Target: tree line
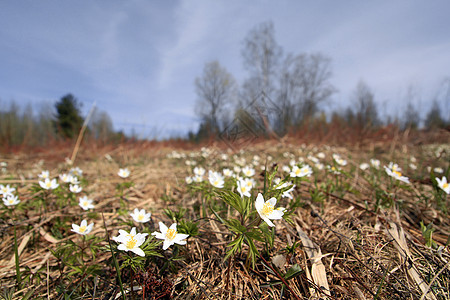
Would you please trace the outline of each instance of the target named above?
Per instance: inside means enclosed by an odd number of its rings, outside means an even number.
[[[189,132],[189,139],[198,140],[222,134],[234,126],[244,126],[235,123],[243,123],[253,131],[262,131],[266,134],[280,136],[300,130],[309,130],[318,122],[332,124],[338,123],[363,131],[375,129],[388,124],[394,124],[403,129],[415,129],[421,126],[427,128],[444,128],[450,126],[450,116],[447,106],[445,114],[439,103],[450,103],[450,78],[443,80],[442,91],[432,100],[427,102],[428,111],[424,119],[412,101],[417,95],[412,87],[408,91],[406,104],[402,114],[398,112],[396,116],[387,116],[382,121],[374,93],[366,82],[360,80],[353,93],[350,106],[325,113],[325,105],[330,103],[333,95],[338,91],[332,83],[331,59],[324,54],[316,53],[285,54],[282,47],[276,42],[273,22],[266,22],[258,25],[249,32],[243,42],[242,52],[243,64],[249,76],[239,84],[232,74],[217,61],[206,62],[202,75],[194,79],[197,97],[196,113],[200,120],[200,126],[197,132]]]
[[[59,141],[71,140],[77,137],[85,121],[81,113],[82,104],[76,97],[69,93],[65,95],[55,102],[53,107],[49,105],[42,106],[38,114],[34,114],[32,106],[29,104],[22,110],[15,102],[11,102],[8,108],[3,108],[0,112],[0,144],[2,148],[8,147],[27,146],[44,146]],[[107,113],[96,109],[93,113],[88,125],[86,133],[86,138],[102,143],[119,142],[126,138],[123,133],[114,131],[112,120]]]

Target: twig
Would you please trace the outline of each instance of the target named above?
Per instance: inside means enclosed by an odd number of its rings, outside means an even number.
[[[450,260],[433,278],[429,284],[428,284],[427,288],[422,295],[420,299],[421,300],[423,300],[426,296],[428,294],[429,290],[434,282],[443,271],[450,266]]]
[[[265,263],[276,275],[283,283],[289,290],[294,297],[295,299],[300,300],[300,299],[296,293],[294,292],[290,286],[282,276],[264,259],[262,255],[259,256]]]
[[[94,104],[89,112],[87,117],[83,124],[82,128],[81,129],[77,138],[76,144],[73,151],[70,161],[70,164],[73,164],[74,162],[80,146],[83,136],[88,124],[91,117],[96,107],[96,103],[94,103]]]

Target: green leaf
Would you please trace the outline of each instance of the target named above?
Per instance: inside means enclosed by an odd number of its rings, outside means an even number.
[[[247,230],[247,228],[241,224],[239,220],[235,219],[231,219],[229,220],[225,220],[225,223],[231,231],[236,233],[237,234],[242,234],[246,232]]]
[[[244,237],[243,235],[239,235],[237,238],[228,244],[228,248],[229,246],[230,248],[227,252],[226,256],[225,256],[224,260],[226,260],[237,252],[242,250],[242,243],[244,239]]]
[[[245,215],[245,211],[247,206],[245,202],[245,200],[235,193],[231,191],[217,191],[217,193],[222,200],[237,210],[241,215]]]
[[[284,276],[285,279],[288,280],[293,278],[299,275],[303,272],[302,268],[297,264],[295,264],[290,268],[289,269]]]

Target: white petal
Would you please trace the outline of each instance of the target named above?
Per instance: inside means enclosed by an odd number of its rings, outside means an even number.
[[[165,240],[163,244],[163,250],[164,250],[168,249],[172,244],[173,246],[173,242],[168,240]]]
[[[138,255],[142,257],[145,257],[145,255],[144,251],[140,248],[134,248],[129,250],[131,251]]]
[[[87,226],[86,231],[88,234],[91,230],[92,231],[94,224],[95,223],[91,223]]]
[[[164,236],[165,234],[166,232],[167,234],[168,227],[164,224],[161,222],[159,222],[160,233],[161,232]]]
[[[267,217],[263,216],[260,217],[271,227],[275,227],[275,226]]]
[[[271,214],[267,216],[268,218],[273,219],[281,219],[284,214],[284,212],[279,210],[274,210]]]
[[[176,231],[177,227],[177,223],[173,223],[170,227],[169,229],[172,229]]]
[[[188,237],[190,236],[186,234],[177,234],[175,238],[173,240],[174,243],[178,243],[178,244]],[[184,244],[186,243],[184,240]]]
[[[136,234],[136,229],[137,228],[133,227],[130,232],[130,235],[135,236]]]
[[[255,207],[258,211],[262,209],[264,204],[264,199],[261,193],[258,193],[257,199],[256,199],[255,203]]]
[[[267,203],[272,204],[270,205],[275,206],[277,202],[277,199],[273,197],[271,198],[268,200],[267,199]]]
[[[125,244],[121,243],[117,248],[118,250],[127,251],[129,250],[126,246]]]
[[[152,235],[154,236],[158,239],[165,239],[165,235],[159,232],[153,232]]]

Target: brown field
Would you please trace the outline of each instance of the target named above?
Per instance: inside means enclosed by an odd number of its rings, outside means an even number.
[[[118,229],[130,230],[132,226],[151,232],[158,230],[158,222],[171,223],[163,209],[186,210],[184,218],[198,224],[198,236],[188,238],[188,245],[178,247],[182,260],[173,261],[173,269],[164,269],[165,262],[173,257],[173,246],[166,251],[158,250],[164,256],[150,259],[143,270],[132,271],[130,267],[121,269],[121,279],[125,290],[138,285],[140,289],[126,296],[134,299],[450,299],[450,258],[449,247],[450,225],[448,214],[449,195],[445,195],[436,203],[436,190],[427,167],[440,167],[449,176],[450,148],[447,133],[443,132],[438,144],[425,144],[426,136],[412,140],[406,135],[387,134],[357,143],[347,142],[345,147],[326,146],[340,143],[324,135],[312,144],[303,143],[309,139],[284,139],[280,141],[262,141],[241,145],[242,151],[236,152],[219,143],[205,144],[211,150],[207,159],[198,154],[190,159],[189,153],[199,153],[201,147],[183,142],[139,142],[113,146],[82,145],[72,166],[64,159],[72,155],[72,145],[36,151],[20,151],[3,155],[2,161],[9,163],[1,178],[0,183],[15,186],[21,203],[17,210],[0,209],[0,288],[5,298],[21,299],[28,292],[32,299],[114,299],[120,292],[117,276],[107,245],[107,235],[116,237]],[[254,178],[257,183],[251,197],[263,191],[264,174],[259,167],[266,165],[269,172],[279,165],[278,177],[282,175],[281,166],[288,165],[291,156],[313,165],[306,157],[321,152],[325,154],[324,164],[330,164],[332,153],[338,153],[349,162],[344,168],[347,175],[335,176],[322,170],[315,170],[309,180],[298,183],[293,196],[300,200],[288,220],[277,221],[273,246],[268,248],[261,242],[255,242],[260,255],[253,266],[247,259],[248,245],[244,244],[241,252],[224,261],[232,234],[209,209],[202,209],[202,194],[194,192],[185,182],[185,177],[192,174],[192,167],[186,165],[185,160],[191,159],[208,170],[220,170],[226,166],[232,168],[234,154],[251,163],[255,154],[261,158]],[[67,171],[73,166],[81,167],[85,181],[83,194],[94,200],[95,209],[86,213],[77,204],[60,207],[49,201],[45,210],[34,208],[31,203],[43,195],[43,191],[31,188],[38,183],[37,174],[48,169],[52,177]],[[100,267],[94,274],[71,274],[71,269],[52,253],[68,240],[79,243],[82,237],[70,231],[72,223],[79,223],[84,217],[95,223],[91,235],[99,238],[100,251],[93,258],[85,259],[85,264]],[[398,163],[412,183],[407,187],[394,185],[382,168],[391,161]],[[122,208],[116,186],[123,181],[117,174],[118,168],[130,168],[133,186],[124,190]],[[135,208],[144,208],[152,213],[152,221],[143,225],[134,225],[128,213]],[[358,165],[375,157],[381,161],[380,169],[361,170]],[[17,280],[14,249],[14,227],[16,228],[21,284]],[[420,222],[433,228],[432,247],[428,247]],[[237,214],[230,207],[222,212],[222,217],[231,218]],[[186,155],[186,159],[168,158],[174,150]],[[297,269],[296,277],[288,278],[285,273]],[[416,159],[417,170],[409,166],[413,155]],[[119,263],[123,262],[124,252],[117,252]],[[377,188],[372,185],[370,174],[374,174]],[[227,162],[220,159],[223,152],[229,156]],[[295,242],[298,247],[286,252]],[[387,192],[381,196],[376,193],[383,190]],[[279,200],[288,206],[287,199]]]

